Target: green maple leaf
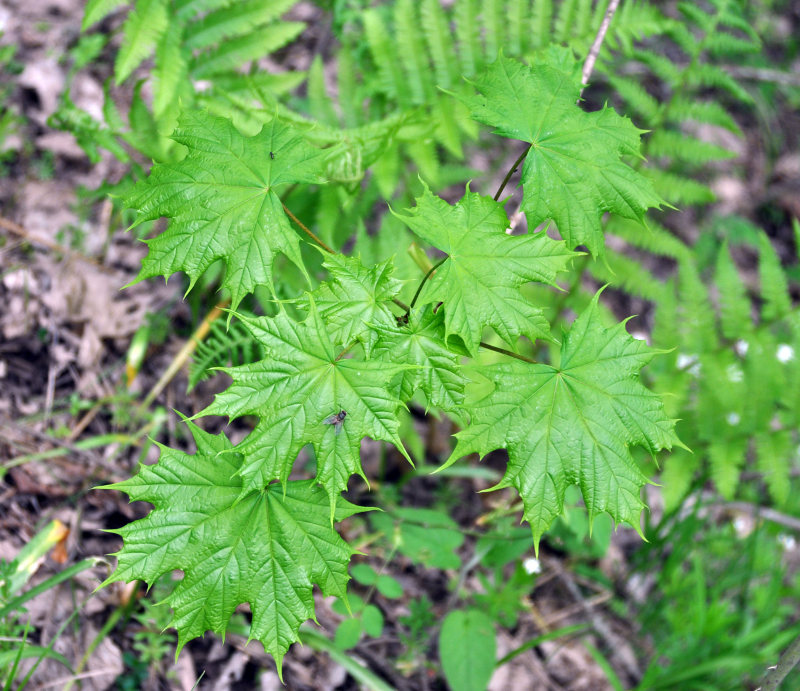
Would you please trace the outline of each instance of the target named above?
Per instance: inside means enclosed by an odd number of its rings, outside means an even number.
[[[389,305],[402,286],[401,282],[391,277],[394,268],[391,259],[369,268],[363,266],[360,259],[337,254],[327,255],[324,265],[329,270],[330,280],[321,284],[311,295],[323,320],[326,324],[335,344],[347,345],[356,340],[361,340],[368,358],[377,338],[377,333],[369,325],[390,326],[397,323]],[[308,309],[308,299],[302,299],[300,304]]]
[[[227,120],[202,111],[183,111],[172,138],[187,147],[188,153],[181,162],[154,165],[149,177],[139,182],[125,201],[127,205],[140,211],[137,223],[165,216],[171,219],[169,228],[148,242],[149,251],[136,280],[183,271],[190,277],[190,287],[215,260],[224,259],[227,266],[222,286],[230,291],[233,308],[258,285],[266,285],[273,291],[273,262],[280,252],[306,273],[300,253],[300,238],[291,227],[276,189],[286,184],[322,182],[320,174],[324,167],[324,153],[308,145],[299,134],[275,118],[253,137],[245,137]]]
[[[464,407],[471,416],[471,426],[457,434],[458,444],[444,468],[472,451],[483,455],[498,448],[507,448],[509,459],[506,473],[495,489],[514,486],[523,500],[525,519],[530,523],[537,548],[539,539],[563,509],[566,486],[579,484],[591,519],[605,510],[618,522],[627,522],[639,531],[639,516],[644,505],[639,495],[647,480],[628,451],[631,445],[642,444],[652,453],[681,443],[674,432],[674,420],[666,418],[661,400],[638,380],[639,370],[659,352],[628,336],[623,323],[607,330],[600,322],[597,294],[588,309],[576,320],[562,342],[559,367],[515,361],[478,368],[478,373],[490,381],[494,389],[478,400],[468,400]]]
[[[555,285],[555,276],[576,254],[567,249],[563,243],[552,240],[543,233],[530,233],[520,236],[511,236],[505,232],[509,225],[508,218],[501,204],[488,197],[467,191],[464,197],[453,206],[433,194],[426,187],[422,197],[417,199],[417,206],[409,210],[409,215],[397,214],[419,237],[447,254],[446,260],[427,281],[418,300],[420,304],[444,302],[446,335],[456,334],[463,340],[468,350],[474,355],[486,325],[492,326],[502,339],[512,345],[521,334],[532,339],[549,338],[549,324],[541,310],[524,298],[519,289],[524,283],[535,281]]]
[[[118,554],[118,569],[104,582],[142,580],[151,585],[162,575],[180,568],[185,576],[166,600],[173,611],[172,623],[178,631],[178,648],[209,630],[223,635],[236,606],[249,602],[252,613],[251,638],[261,641],[266,651],[275,657],[279,671],[285,651],[297,639],[300,624],[314,616],[313,583],[317,583],[323,594],[346,597],[349,561],[353,551],[331,526],[328,496],[313,480],[288,482],[284,488],[277,484],[243,495],[242,481],[238,474],[241,458],[224,435],[211,435],[188,423],[198,451],[193,456],[162,446],[159,463],[142,467],[132,479],[102,488],[125,491],[132,501],[148,501],[155,506],[148,516],[114,532],[122,536],[125,544]],[[336,521],[364,510],[340,498],[337,504]]]
[[[379,337],[374,353],[376,357],[385,359],[390,362],[403,362],[418,365],[417,369],[409,370],[401,373],[400,387],[402,400],[409,400],[418,389],[422,390],[426,397],[428,405],[452,413],[457,413],[464,399],[464,391],[467,381],[460,371],[460,356],[446,346],[443,309],[434,313],[433,308],[429,305],[421,309],[417,308],[410,310],[407,323],[373,327]]]
[[[237,448],[246,457],[238,472],[243,480],[242,493],[261,489],[273,480],[286,482],[298,453],[307,444],[313,444],[317,460],[317,479],[329,493],[333,513],[337,496],[344,490],[351,475],[356,473],[364,477],[360,462],[360,443],[365,436],[393,443],[410,462],[399,436],[397,411],[404,404],[397,396],[396,376],[413,365],[387,363],[383,361],[340,357],[312,300],[309,304],[309,315],[303,323],[294,322],[284,311],[272,318],[243,319],[243,323],[266,350],[266,359],[248,365],[222,369],[234,379],[229,388],[216,396],[215,401],[199,415],[227,415],[232,419],[244,415],[258,415],[260,420],[255,429]],[[347,414],[341,424],[332,423],[330,418],[342,411]]]
[[[648,207],[658,207],[663,202],[655,192],[651,181],[620,160],[623,155],[640,157],[640,135],[644,132],[608,107],[588,114],[576,105],[581,88],[579,71],[573,70],[574,60],[567,50],[529,67],[515,60],[501,56],[473,83],[480,94],[462,97],[469,107],[473,118],[495,128],[495,133],[531,143],[521,174],[524,196],[522,207],[531,229],[552,218],[569,247],[585,244],[594,256],[603,251],[601,216],[608,211],[624,217],[641,221]]]

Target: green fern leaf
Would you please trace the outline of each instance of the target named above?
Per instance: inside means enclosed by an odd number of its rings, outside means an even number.
[[[401,63],[397,55],[394,44],[390,39],[380,13],[376,10],[368,10],[362,13],[362,18],[368,43],[373,60],[377,68],[377,75],[383,91],[397,101],[401,107],[408,107],[410,103],[410,96],[409,89],[401,70]]]
[[[532,35],[531,39],[533,48],[542,48],[550,44],[552,36],[552,28],[553,6],[552,0],[533,0],[532,17]]]
[[[128,4],[129,0],[87,0],[81,27],[81,31],[85,31],[91,26],[104,18],[121,6]]]
[[[265,285],[274,291],[272,265],[277,254],[282,253],[304,272],[297,233],[292,230],[276,191],[283,185],[299,182],[316,183],[323,165],[323,153],[311,147],[293,130],[274,119],[252,138],[243,137],[229,121],[198,111],[185,111],[172,138],[187,147],[188,155],[180,163],[155,165],[147,179],[138,183],[125,202],[140,212],[137,223],[165,216],[172,220],[168,229],[148,243],[150,249],[137,279],[183,271],[191,277],[190,288],[213,261],[224,257],[228,267],[221,285],[230,291],[234,310],[246,293],[252,292],[256,285]]]
[[[764,300],[762,311],[762,318],[767,322],[785,317],[791,312],[791,300],[788,289],[788,283],[779,258],[766,234],[759,233],[759,274],[761,285],[761,294]]]
[[[194,58],[191,69],[193,77],[197,79],[209,78],[219,73],[238,68],[250,61],[261,58],[285,46],[295,39],[306,27],[302,22],[283,22],[278,24],[271,25],[258,29],[243,37],[222,43],[219,47],[202,53]]]
[[[186,32],[185,47],[191,50],[206,48],[221,41],[249,34],[259,27],[277,18],[294,4],[297,0],[248,0],[244,2],[237,2],[208,14],[198,21],[190,24]]]
[[[164,32],[156,48],[155,65],[153,72],[153,113],[157,121],[161,121],[169,113],[176,113],[180,107],[181,97],[188,103],[191,98],[190,85],[188,81],[188,66],[182,46],[183,28],[177,21],[173,21],[169,31]]]
[[[446,16],[439,0],[420,0],[421,28],[430,52],[438,86],[447,89],[455,82],[454,63],[452,56],[456,55]]]
[[[477,0],[464,0],[454,4],[453,13],[461,74],[468,78],[473,76],[477,71],[480,60],[479,52],[480,40],[480,33],[478,19]]]
[[[405,69],[413,104],[424,104],[435,100],[433,84],[427,52],[419,28],[419,20],[415,9],[416,5],[415,0],[397,0],[394,7],[394,27],[399,56]]]
[[[785,431],[759,434],[756,439],[757,468],[762,472],[770,494],[776,504],[780,506],[785,504],[791,488],[789,458],[792,445],[791,433]]]
[[[727,438],[721,437],[711,442],[708,450],[711,478],[721,496],[727,500],[732,500],[735,496],[741,470],[745,464],[748,442],[747,438],[737,437]]]
[[[168,25],[168,16],[165,0],[138,0],[133,11],[129,15],[123,26],[123,42],[115,61],[115,81],[117,85],[125,81],[139,64],[152,53]]]
[[[729,339],[745,337],[752,331],[751,304],[741,277],[731,258],[727,242],[719,253],[717,260],[715,282],[719,292],[720,322],[723,335]]]

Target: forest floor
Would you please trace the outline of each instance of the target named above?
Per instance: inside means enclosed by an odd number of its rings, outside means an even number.
[[[134,279],[147,248],[126,232],[108,199],[94,190],[125,175],[125,168],[107,154],[93,165],[71,136],[47,125],[69,76],[68,52],[79,37],[84,3],[80,0],[6,0],[0,4],[0,44],[16,46],[15,71],[2,76],[8,106],[22,117],[19,129],[6,140],[0,192],[0,556],[9,562],[47,522],[56,519],[70,529],[60,548],[47,557],[30,583],[37,583],[82,558],[112,554],[122,545],[118,536],[104,532],[146,515],[147,506],[129,503],[122,493],[91,489],[131,476],[138,462],[155,463],[158,451],[147,436],[172,446],[186,444],[175,410],[191,415],[208,405],[223,383],[219,376],[186,393],[186,373],[179,373],[157,398],[151,416],[138,423],[132,414],[186,342],[190,325],[199,319],[182,299],[182,282],[151,280],[120,290]],[[594,647],[603,650],[621,680],[634,684],[648,653],[646,637],[623,612],[636,610],[635,584],[628,582],[628,560],[639,541],[633,530],[616,531],[608,551],[596,566],[608,579],[605,587],[572,571],[569,554],[545,545],[540,556],[541,575],[517,625],[498,636],[498,657],[538,635],[571,624],[592,626]],[[45,645],[78,608],[54,647],[78,668],[83,689],[131,688],[135,664],[146,625],[129,615],[143,593],[118,584],[93,592],[110,572],[111,558],[29,601],[30,639]],[[424,659],[435,660],[433,643],[402,674],[391,661],[408,652],[400,635],[410,599],[430,598],[436,617],[445,611],[452,578],[472,579],[472,575],[422,567],[398,556],[386,566],[379,557],[364,559],[402,583],[405,597],[391,600],[372,593],[387,622],[382,636],[357,646],[351,654],[401,691],[444,688]],[[142,689],[192,689],[202,673],[199,689],[282,689],[273,663],[259,645],[233,633],[223,642],[211,634],[188,644],[174,662],[175,637],[166,633],[167,649],[143,676]],[[800,159],[791,136],[775,137],[787,149],[771,153],[768,172],[763,135],[755,121],[741,143],[741,156],[718,166],[712,183],[722,208],[768,225],[773,207],[800,216]],[[494,674],[491,691],[538,688],[600,691],[611,687],[602,668],[582,639],[565,637],[520,654]],[[284,662],[285,688],[318,691],[360,688],[342,666],[308,646],[294,645]],[[133,336],[149,315],[160,315],[169,327],[132,382],[126,382],[126,356]],[[458,495],[456,521],[468,528],[497,501],[475,492],[489,485],[485,480],[459,479],[450,486]],[[79,73],[71,88],[76,105],[100,116],[106,74]],[[34,674],[31,688],[63,688],[71,677],[59,663],[46,659]],[[428,506],[436,490],[436,482],[417,476],[402,486],[403,505]],[[365,447],[366,474],[383,462],[385,474],[400,473],[402,460],[374,445]],[[417,421],[430,449],[446,446],[449,429],[445,423],[421,418]],[[321,630],[331,636],[341,618],[319,594],[316,607]],[[781,252],[793,252],[792,237],[772,237]],[[302,69],[311,58],[300,51],[290,56]],[[796,116],[786,115],[786,129],[800,131]],[[642,306],[619,303],[622,316]],[[488,466],[503,469],[502,457],[487,460]],[[657,511],[658,491],[653,488],[648,498]]]

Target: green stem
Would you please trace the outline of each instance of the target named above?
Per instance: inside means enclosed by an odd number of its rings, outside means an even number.
[[[293,214],[283,202],[282,205],[283,209],[290,218],[315,242],[324,250],[331,254],[336,254],[337,252],[325,243]]]
[[[518,168],[527,155],[532,145],[530,143],[514,163],[506,175],[494,196],[494,201],[499,201],[500,196],[511,177]]]
[[[414,307],[419,296],[424,286],[429,278],[436,270],[440,266],[450,257],[446,256],[431,268],[425,275],[417,289],[409,307],[407,311],[409,312]]]
[[[800,636],[797,636],[782,654],[777,664],[769,669],[763,678],[760,687],[760,691],[776,691],[781,683],[785,678],[800,661]]]
[[[479,346],[492,351],[532,364],[538,364],[536,360],[509,350],[480,341]]]

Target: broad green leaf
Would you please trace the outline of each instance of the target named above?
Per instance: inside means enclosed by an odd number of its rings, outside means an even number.
[[[392,443],[408,458],[398,434],[397,411],[403,404],[396,394],[397,386],[392,380],[410,365],[343,357],[335,347],[312,300],[307,320],[299,324],[282,312],[273,318],[244,319],[243,323],[266,351],[266,359],[248,365],[223,369],[234,381],[202,414],[226,415],[232,419],[245,415],[256,415],[261,419],[255,429],[236,449],[246,455],[239,472],[243,479],[242,493],[261,489],[273,480],[286,482],[298,453],[307,444],[313,445],[317,460],[317,479],[329,492],[332,512],[337,497],[353,473],[363,476],[359,454],[361,441],[365,436]],[[342,411],[347,414],[339,425],[330,419]]]
[[[463,98],[477,121],[494,127],[497,134],[531,143],[521,174],[524,196],[522,208],[531,228],[552,219],[569,247],[585,244],[594,256],[603,252],[601,217],[607,210],[624,217],[641,221],[647,209],[662,203],[649,180],[622,161],[621,156],[639,157],[641,130],[608,107],[588,114],[576,105],[581,90],[580,73],[573,69],[574,59],[567,52],[558,55],[561,65],[552,59],[529,66],[501,56],[473,83],[479,94]]]
[[[326,256],[324,265],[328,270],[331,279],[321,284],[311,295],[323,320],[326,324],[335,344],[347,345],[356,340],[361,341],[368,357],[379,335],[370,326],[388,327],[397,323],[396,319],[389,307],[392,298],[396,296],[402,286],[401,282],[391,277],[394,269],[392,259],[368,268],[364,267],[360,259],[336,254]],[[307,308],[308,298],[300,302]]]
[[[494,672],[496,661],[496,641],[493,621],[488,615],[477,609],[451,611],[444,620],[439,637],[439,654],[445,676],[451,689],[459,691],[485,691]]]
[[[159,275],[168,276],[177,271],[185,271],[193,284],[216,259],[224,259],[227,266],[222,286],[230,291],[234,309],[245,295],[253,291],[257,285],[266,285],[273,291],[273,261],[281,252],[305,273],[300,252],[299,237],[291,227],[276,190],[285,184],[321,182],[320,173],[324,165],[324,155],[306,143],[301,136],[275,118],[252,138],[241,135],[229,120],[194,110],[183,112],[172,139],[187,147],[189,153],[178,163],[154,165],[149,177],[138,183],[126,200],[128,206],[139,210],[138,223],[164,216],[172,219],[169,228],[148,243],[150,251],[136,280]]]
[[[460,372],[460,356],[448,348],[445,342],[443,309],[435,313],[430,305],[410,310],[406,324],[395,322],[388,326],[373,326],[380,335],[375,351],[375,356],[391,362],[405,362],[419,367],[401,373],[401,398],[409,401],[418,389],[423,390],[429,406],[456,413],[463,400],[466,379]]]
[[[372,514],[371,521],[375,528],[391,539],[399,551],[413,561],[433,568],[446,569],[458,569],[461,565],[461,560],[456,551],[464,541],[464,536],[457,523],[444,513],[430,509],[403,508],[394,510],[394,517],[385,513]]]
[[[180,568],[185,576],[165,601],[173,610],[172,624],[178,631],[178,648],[209,630],[223,635],[236,606],[248,602],[252,612],[251,638],[258,639],[275,658],[279,671],[285,651],[298,637],[299,626],[314,615],[313,583],[325,594],[346,598],[348,564],[353,551],[331,526],[328,496],[313,480],[288,482],[283,488],[277,483],[253,492],[244,492],[240,475],[241,458],[224,435],[211,435],[188,423],[198,451],[194,456],[161,446],[161,459],[153,466],[141,466],[138,474],[130,479],[104,488],[125,491],[132,501],[148,501],[155,507],[148,516],[116,531],[124,540],[115,572],[104,582],[142,580],[151,585],[162,575]],[[363,510],[340,498],[337,504],[337,521]]]
[[[639,494],[647,479],[630,454],[630,445],[643,444],[651,453],[680,443],[674,432],[674,421],[666,418],[661,400],[638,380],[639,370],[659,352],[626,334],[624,323],[606,329],[599,318],[598,295],[564,336],[558,366],[517,361],[474,368],[494,385],[492,392],[475,401],[466,400],[465,408],[472,418],[470,426],[457,434],[458,443],[445,467],[473,451],[483,455],[495,449],[507,448],[509,457],[506,473],[495,489],[514,486],[523,500],[524,517],[531,525],[537,550],[540,537],[563,510],[565,490],[574,483],[580,487],[591,520],[605,510],[618,522],[627,522],[639,531],[639,516],[644,505]]]
[[[536,281],[554,285],[556,273],[564,268],[575,254],[543,233],[530,233],[520,236],[507,235],[509,221],[501,203],[467,190],[465,195],[454,207],[435,195],[426,187],[415,208],[410,210],[408,215],[396,214],[421,238],[447,254],[446,260],[428,279],[419,298],[419,304],[444,302],[446,335],[456,334],[461,337],[470,352],[475,353],[485,326],[490,325],[502,339],[513,346],[519,334],[532,339],[549,338],[549,325],[541,310],[526,300],[518,289],[524,283]]]

